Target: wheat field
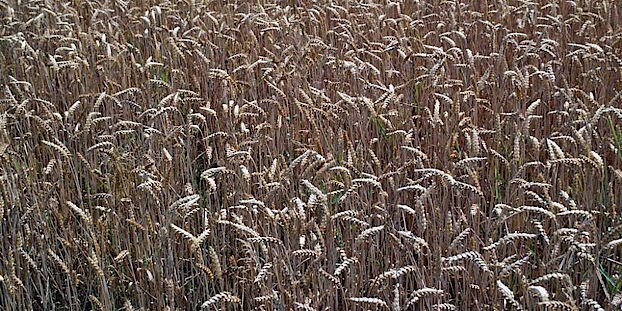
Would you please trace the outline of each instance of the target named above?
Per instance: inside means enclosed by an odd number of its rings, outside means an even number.
[[[622,3],[615,0],[407,0],[403,1],[355,0],[258,0],[252,1],[178,0],[0,0],[0,310],[618,310],[622,309],[622,135]]]

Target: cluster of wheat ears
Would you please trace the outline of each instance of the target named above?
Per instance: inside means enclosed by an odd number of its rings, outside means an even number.
[[[385,1],[329,0],[259,0],[253,1],[173,0],[0,0],[0,310],[607,310],[617,310],[622,304],[622,192],[622,6],[618,0],[428,0]]]

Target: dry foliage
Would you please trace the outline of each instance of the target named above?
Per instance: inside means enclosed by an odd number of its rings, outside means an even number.
[[[178,1],[84,1],[0,0],[0,305],[2,310],[252,310],[513,310],[614,310],[622,305],[622,217],[616,206],[622,206],[622,5],[615,0],[361,1],[354,0]]]

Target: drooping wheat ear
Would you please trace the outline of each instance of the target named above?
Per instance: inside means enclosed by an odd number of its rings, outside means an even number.
[[[54,131],[48,122],[44,121],[42,118],[37,115],[31,115],[28,117],[32,118],[35,122],[40,127],[44,130],[46,134],[51,136],[54,135]]]
[[[456,310],[456,306],[454,304],[448,303],[441,303],[439,304],[434,304],[432,307],[433,310],[449,311]]]
[[[538,305],[543,307],[547,310],[554,310],[571,311],[575,311],[579,309],[575,306],[571,304],[559,301],[542,301],[544,302],[539,302]]]
[[[401,304],[400,306],[401,294],[400,285],[399,283],[394,286],[393,297],[394,295],[391,307],[392,311],[401,311]]]
[[[89,152],[93,150],[108,149],[113,148],[114,146],[114,144],[112,142],[104,141],[93,145],[87,149],[87,152]]]
[[[205,265],[200,263],[195,263],[195,264],[197,267],[198,268],[205,273],[209,280],[213,279],[214,277],[214,275],[211,269]]]
[[[309,190],[319,198],[321,202],[326,202],[327,200],[327,196],[319,189],[310,182],[308,180],[304,179],[302,182]]]
[[[466,229],[462,231],[459,235],[454,238],[450,244],[450,248],[455,249],[457,245],[462,243],[462,239],[463,241],[471,232],[471,228],[466,228]]]
[[[534,206],[522,206],[518,208],[522,211],[524,211],[536,213],[547,217],[553,220],[556,218],[555,214],[550,211],[540,207]]]
[[[125,310],[128,311],[134,311],[134,308],[129,300],[125,300],[124,305]]]
[[[250,234],[253,237],[260,237],[259,233],[258,233],[253,229],[243,224],[234,223],[230,221],[224,220],[218,220],[219,225],[220,224],[232,226],[234,228],[244,233]]]
[[[335,270],[334,275],[337,276],[338,276],[344,271],[352,264],[358,262],[358,259],[355,257],[348,257],[350,258],[345,258],[341,264],[339,264]]]
[[[100,302],[98,298],[93,295],[89,295],[89,300],[96,306],[99,311],[104,311],[105,309],[104,305]]]
[[[284,243],[282,241],[276,238],[272,237],[250,237],[252,238],[247,238],[246,240],[253,243],[262,243],[266,242],[269,243],[273,243],[281,245]]]
[[[577,216],[581,217],[585,220],[589,220],[593,218],[593,216],[591,212],[584,210],[569,210],[567,211],[561,212],[556,214],[556,217],[573,216]]]
[[[588,298],[586,299],[585,300],[585,304],[587,304],[590,308],[591,310],[600,311],[605,311],[605,309],[596,301],[592,299]]]
[[[382,226],[372,227],[367,229],[363,231],[356,237],[356,241],[364,241],[366,240],[373,235],[383,230],[384,230],[385,226],[384,225],[380,225]]]
[[[52,171],[57,162],[56,159],[53,159],[49,161],[43,172],[44,172],[45,175],[47,175],[51,174]]]
[[[588,305],[591,310],[601,311],[605,311],[604,310],[600,304],[596,301],[592,299],[591,299],[587,296],[587,292],[589,287],[589,281],[585,281],[581,283],[580,288],[580,293],[582,301],[582,304]]]
[[[410,240],[411,240],[418,250],[419,249],[425,248],[429,249],[429,245],[427,241],[424,239],[415,235],[410,231],[398,231],[397,233],[401,236]]]
[[[406,307],[407,309],[413,304],[417,303],[421,298],[431,296],[441,296],[445,293],[444,292],[443,290],[439,289],[424,287],[413,292],[411,295],[412,298],[408,300]]]
[[[312,226],[312,231],[315,235],[315,239],[317,242],[316,250],[319,254],[321,257],[325,256],[327,252],[327,248],[325,239],[326,233],[326,228],[323,222],[322,227],[318,226],[317,222],[313,221]]]
[[[291,173],[293,170],[294,169],[308,158],[313,152],[310,150],[306,150],[304,153],[293,160],[288,167],[285,172],[287,174]]]
[[[546,244],[550,244],[550,240],[541,222],[537,221],[533,221],[534,226],[535,226],[538,231],[539,236],[542,237],[542,238]]]
[[[206,240],[209,235],[210,235],[211,231],[209,228],[206,228],[205,230],[194,239],[192,244],[191,247],[191,251],[195,252],[196,251],[200,248],[201,244]]]
[[[143,232],[146,232],[146,228],[135,220],[133,219],[128,219],[130,218],[126,219],[126,222],[130,224],[135,228]]]
[[[224,302],[239,303],[242,301],[238,297],[233,295],[229,292],[222,292],[213,296],[202,304],[202,308],[205,308],[213,305],[219,303]]]
[[[551,161],[565,158],[565,155],[560,146],[552,140],[547,138],[547,142],[549,157]]]
[[[82,220],[88,225],[90,225],[92,222],[91,216],[86,213],[86,212],[70,201],[66,201],[66,204],[79,215]]]
[[[497,286],[499,291],[504,297],[507,300],[516,308],[519,310],[524,310],[520,305],[514,298],[514,293],[504,284],[499,279],[497,282]]]
[[[481,257],[481,254],[477,252],[473,251],[469,251],[469,252],[462,253],[454,256],[441,258],[441,262],[445,264],[450,264],[454,262],[464,260],[466,259],[471,260]]]
[[[124,260],[130,256],[130,251],[128,250],[124,250],[120,252],[119,253],[114,259],[115,262],[120,263],[124,261]]]
[[[549,301],[549,295],[548,291],[543,287],[541,286],[531,285],[533,286],[529,286],[528,289],[536,294],[541,301]]]
[[[609,248],[613,248],[611,249],[618,247],[616,246],[622,245],[622,238],[618,239],[612,241],[607,244],[608,249]]]
[[[256,297],[253,298],[253,300],[259,303],[263,303],[279,299],[278,297],[278,293],[274,291],[272,293]]]
[[[53,260],[66,274],[70,276],[71,274],[71,272],[68,267],[61,259],[56,253],[54,253],[52,249],[48,249],[48,253],[49,255]]]
[[[532,255],[528,253],[520,259],[515,261],[512,263],[503,267],[503,268],[500,273],[500,276],[505,277],[509,276],[510,272],[511,272],[518,268],[529,261]]]
[[[388,307],[387,303],[383,300],[378,298],[366,297],[351,297],[347,299],[356,303],[363,303],[370,304],[383,307],[388,308]]]
[[[412,266],[408,266],[402,267],[398,269],[391,269],[384,272],[372,280],[372,285],[373,283],[375,287],[376,286],[381,282],[389,278],[396,279],[408,273],[410,273],[416,270],[416,267],[411,265]]]
[[[49,141],[43,140],[41,140],[42,143],[54,149],[58,152],[65,158],[68,160],[71,156],[71,154],[69,150],[65,145],[58,141],[55,143]]]
[[[299,250],[293,251],[292,254],[295,257],[305,257],[318,258],[321,256],[315,250],[307,249],[301,249]]]
[[[194,243],[195,242],[197,238],[191,233],[183,229],[178,227],[173,224],[171,224],[171,228],[172,228],[180,234]]]
[[[571,284],[571,279],[569,275],[562,273],[550,273],[530,281],[529,284],[536,284],[547,281],[551,280],[560,279],[566,282],[566,284]]]
[[[498,241],[488,246],[484,247],[484,250],[490,250],[497,247],[518,239],[532,239],[537,237],[537,235],[536,234],[526,233],[514,232],[516,233],[511,233],[498,240]]]
[[[319,270],[320,274],[330,281],[334,286],[340,286],[341,284],[338,278],[324,270],[323,268],[319,268]]]
[[[258,283],[263,281],[263,280],[267,275],[271,274],[270,269],[271,271],[273,264],[268,262],[269,263],[264,264],[260,270],[259,271],[254,281],[254,283]]]

